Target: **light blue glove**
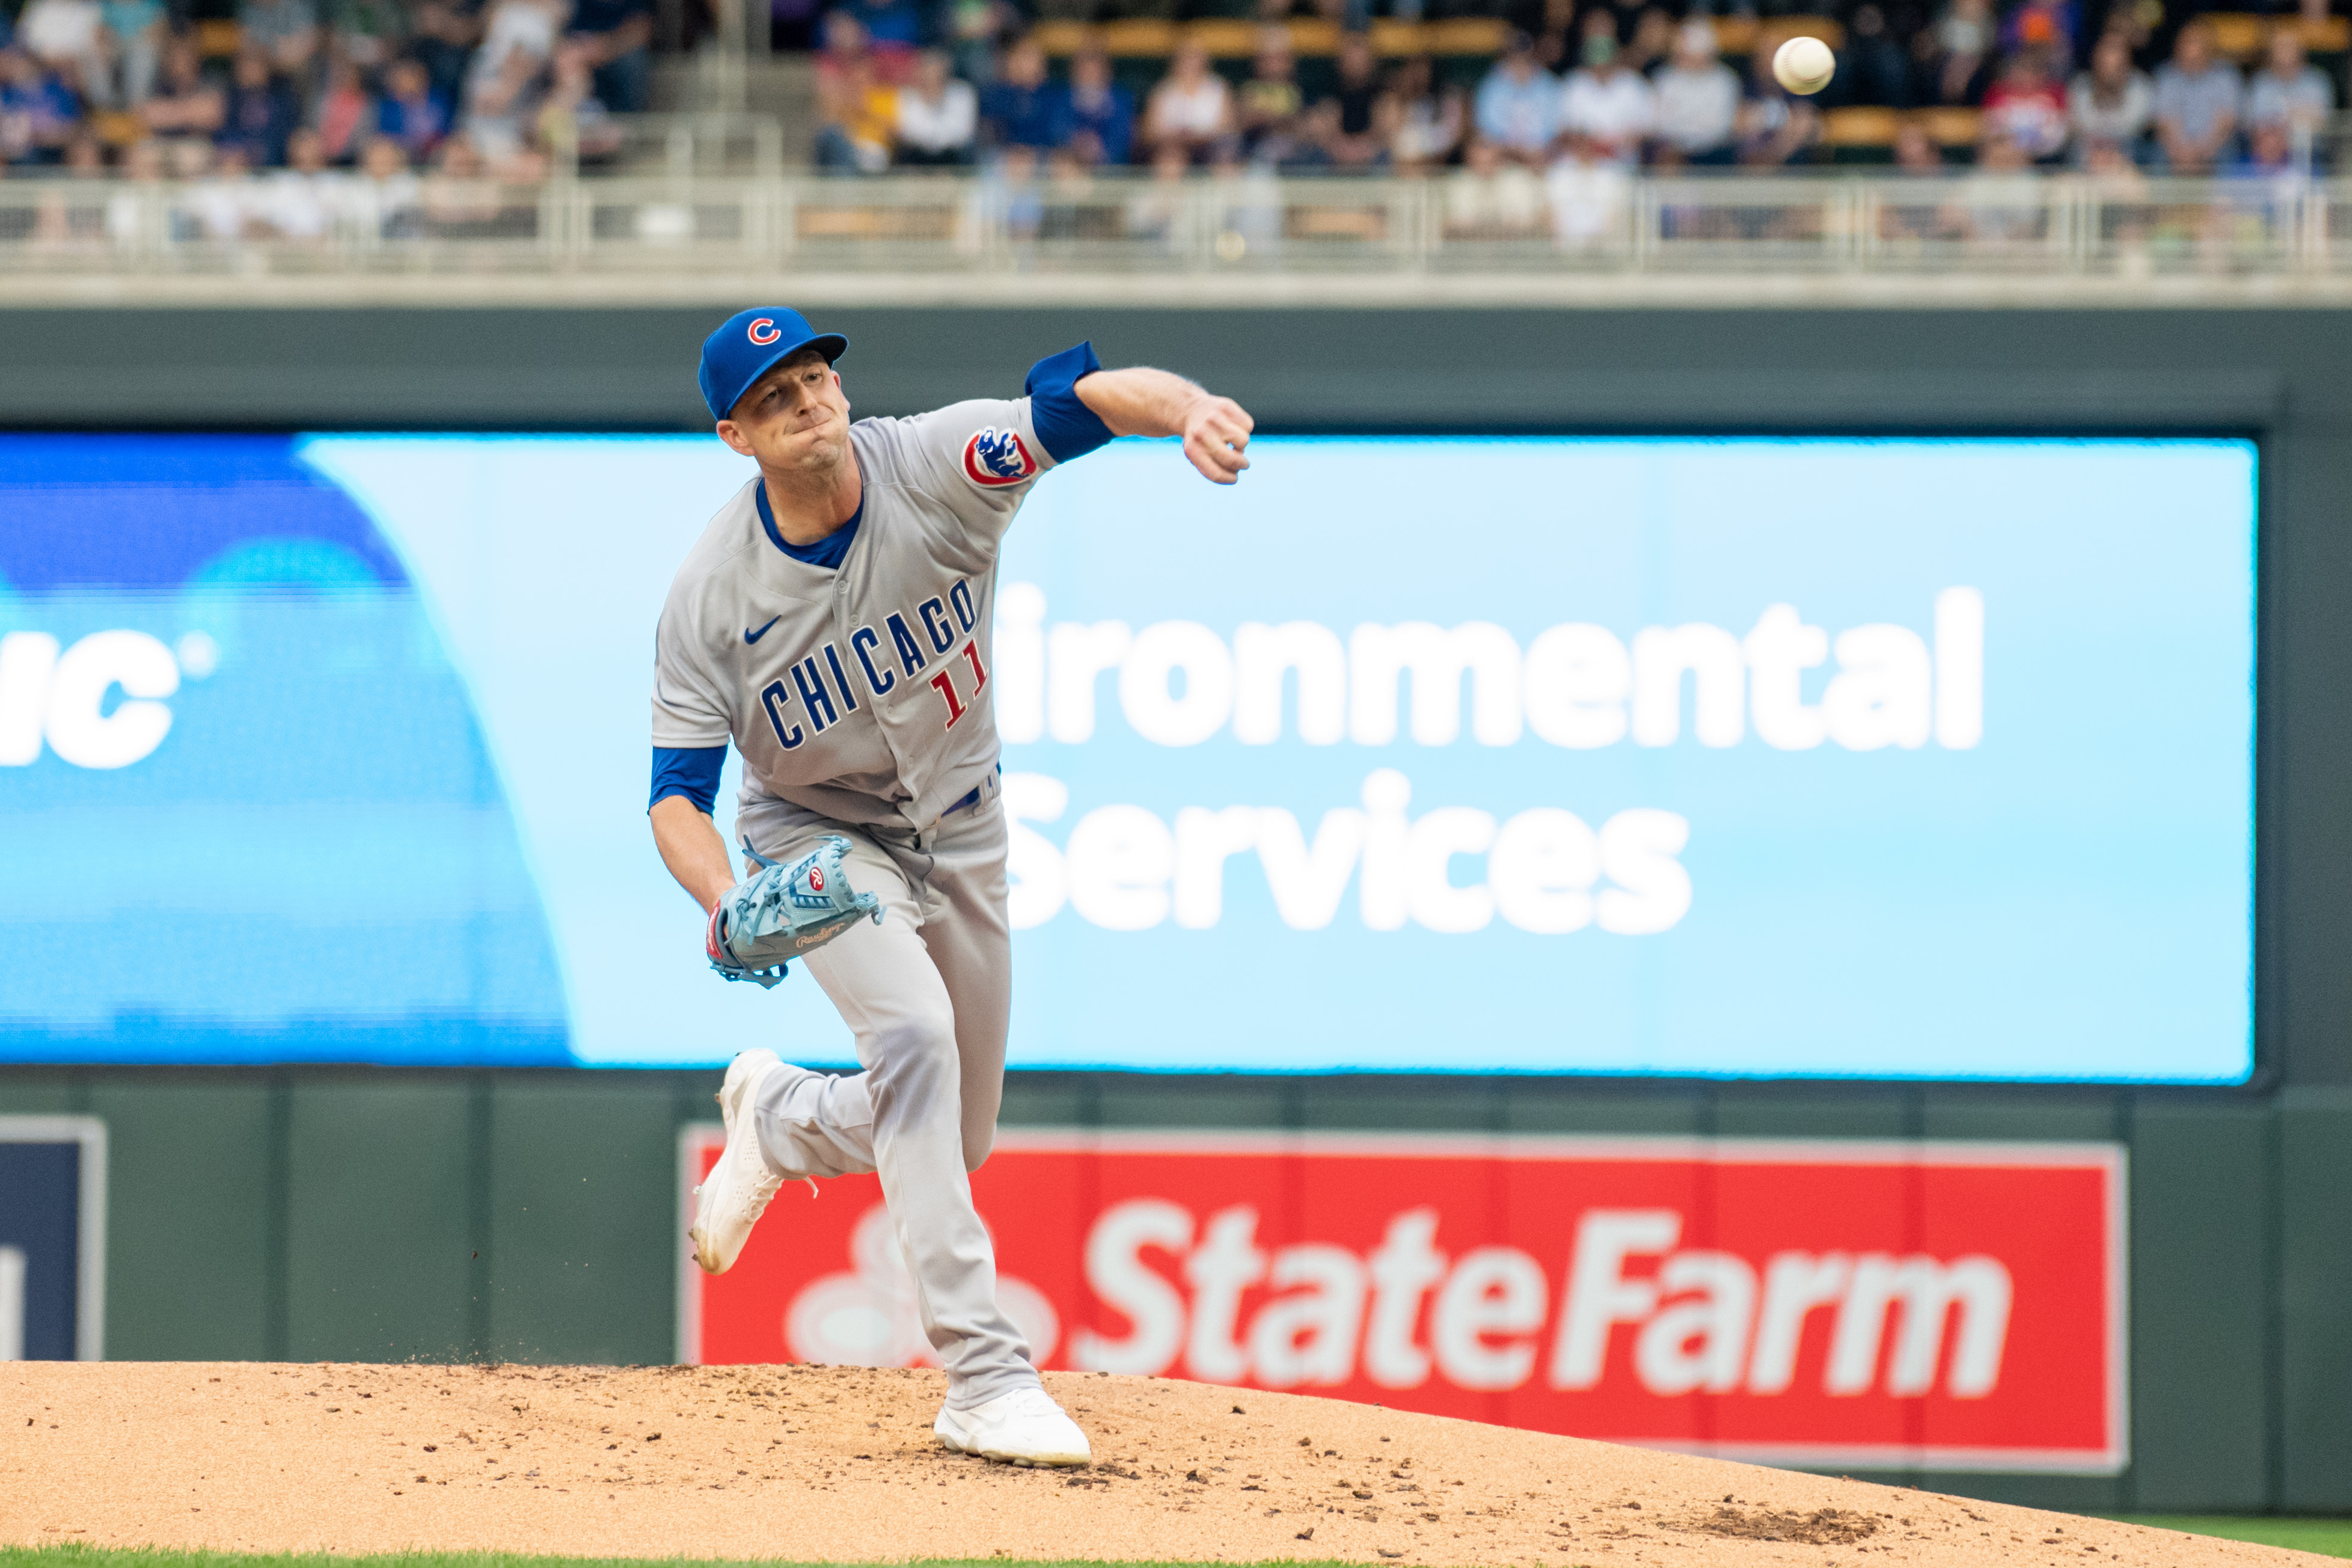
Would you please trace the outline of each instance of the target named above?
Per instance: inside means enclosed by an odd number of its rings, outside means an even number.
[[[743,851],[762,868],[722,897],[711,917],[705,945],[711,966],[729,981],[748,980],[770,989],[785,978],[788,959],[804,954],[838,936],[862,918],[879,925],[884,916],[877,895],[851,891],[841,864],[851,845],[841,836],[827,836],[813,851],[789,867],[759,854],[745,838]]]

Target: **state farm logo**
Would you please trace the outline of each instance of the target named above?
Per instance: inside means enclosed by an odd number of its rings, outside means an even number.
[[[973,1202],[993,1234],[1003,1303],[1046,1365],[1305,1391],[1417,1411],[1769,1462],[2114,1474],[2125,1462],[2124,1154],[2112,1145],[1885,1144],[1715,1140],[1009,1131],[971,1181]],[[721,1363],[802,1359],[897,1365],[929,1354],[874,1176],[851,1176],[762,1224],[734,1269],[714,1280],[683,1262],[680,1359]],[[680,1205],[724,1139],[715,1127],[689,1133]]]
[[[1778,1394],[1790,1388],[1811,1315],[1832,1315],[1829,1352],[1814,1367],[1829,1395],[1927,1394],[1941,1365],[1951,1396],[1983,1397],[1997,1385],[2013,1295],[2010,1271],[1998,1259],[1783,1250],[1755,1260],[1729,1251],[1677,1247],[1686,1217],[1671,1210],[1590,1210],[1581,1216],[1556,1312],[1549,1268],[1527,1249],[1481,1245],[1452,1257],[1439,1249],[1440,1212],[1424,1206],[1391,1216],[1379,1247],[1362,1254],[1323,1241],[1268,1250],[1257,1246],[1258,1210],[1239,1205],[1197,1221],[1184,1206],[1160,1198],[1114,1205],[1086,1240],[1087,1280],[1096,1295],[1133,1326],[1116,1339],[1081,1329],[1071,1342],[1075,1366],[1154,1376],[1177,1370],[1200,1380],[1278,1388],[1347,1384],[1360,1373],[1381,1389],[1418,1389],[1434,1376],[1465,1391],[1515,1390],[1540,1374],[1553,1390],[1591,1390],[1602,1381],[1612,1334],[1622,1325],[1634,1330],[1631,1367],[1646,1392],[1669,1397],[1696,1391]],[[1148,1248],[1178,1259],[1182,1290],[1144,1259]],[[1244,1321],[1244,1294],[1263,1288],[1276,1295]]]
[[[78,767],[100,770],[119,769],[145,759],[160,746],[173,725],[173,711],[163,700],[178,692],[183,678],[205,679],[218,668],[219,648],[204,632],[190,632],[172,647],[145,632],[110,629],[85,636],[67,647],[47,632],[18,631],[0,637],[0,766],[26,766],[38,761],[45,742],[60,760]]]

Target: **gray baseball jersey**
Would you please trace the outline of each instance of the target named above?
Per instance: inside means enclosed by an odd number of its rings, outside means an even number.
[[[856,534],[835,570],[794,560],[768,534],[754,479],[716,514],[673,582],[657,629],[652,734],[656,748],[701,748],[733,742],[745,761],[744,803],[772,795],[844,823],[927,828],[994,771],[999,750],[993,717],[992,622],[995,564],[1002,536],[1035,479],[1055,461],[1033,425],[1032,399],[965,401],[914,418],[865,418],[850,427],[864,489]]]

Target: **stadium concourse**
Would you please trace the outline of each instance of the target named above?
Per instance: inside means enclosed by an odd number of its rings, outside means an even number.
[[[1835,1560],[1965,1568],[2087,1562],[2138,1568],[2253,1568],[2321,1561],[2305,1553],[2103,1521],[1292,1395],[1158,1379],[1049,1373],[1051,1390],[1097,1434],[1095,1464],[1082,1471],[1020,1470],[944,1451],[929,1434],[941,1381],[933,1372],[793,1366],[634,1368],[195,1363],[28,1363],[11,1374],[0,1410],[0,1543],[345,1553],[420,1551],[871,1562],[911,1558],[1538,1564],[1597,1562],[1674,1568],[1791,1568]]]

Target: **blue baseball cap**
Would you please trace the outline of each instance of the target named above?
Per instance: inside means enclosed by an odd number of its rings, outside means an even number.
[[[776,365],[804,349],[815,349],[831,363],[847,350],[846,338],[835,333],[817,333],[799,312],[782,307],[763,307],[743,310],[731,317],[706,339],[702,349],[698,375],[699,387],[715,421],[729,418],[734,405],[756,382]]]

